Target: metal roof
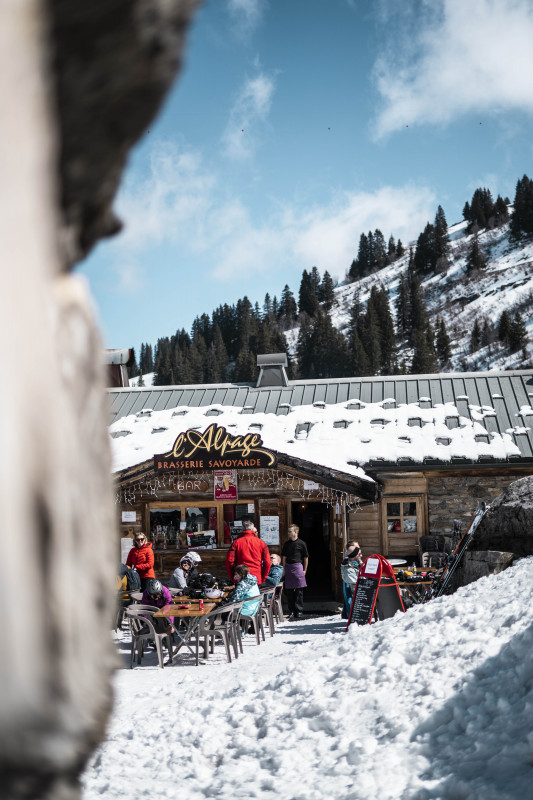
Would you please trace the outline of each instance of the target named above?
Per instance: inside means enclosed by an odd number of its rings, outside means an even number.
[[[251,385],[231,384],[128,388],[110,389],[111,423],[147,408],[156,411],[182,406],[203,407],[218,405],[245,408],[248,413],[260,412],[286,415],[288,407],[319,403],[332,404],[360,400],[365,403],[375,403],[390,399],[395,405],[417,403],[426,408],[450,402],[456,406],[460,415],[472,420],[478,419],[475,407],[494,409],[494,415],[483,416],[483,425],[490,434],[510,432],[521,453],[517,462],[533,460],[533,370],[502,372],[450,373],[438,374],[294,381],[285,387],[271,387],[257,388]]]

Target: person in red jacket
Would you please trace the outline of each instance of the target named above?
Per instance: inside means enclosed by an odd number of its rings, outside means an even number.
[[[270,554],[267,545],[258,537],[256,528],[251,520],[243,519],[243,532],[230,546],[226,559],[226,567],[229,578],[232,582],[234,578],[234,566],[245,565],[249,568],[249,572],[257,578],[258,583],[264,583],[270,570],[271,562]]]
[[[144,533],[140,532],[135,535],[134,542],[134,546],[128,554],[126,564],[131,567],[135,568],[138,573],[141,580],[142,589],[144,590],[149,579],[155,579],[154,564],[154,556],[152,543],[148,542]]]

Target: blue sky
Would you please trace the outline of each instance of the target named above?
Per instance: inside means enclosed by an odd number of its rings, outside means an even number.
[[[416,237],[441,203],[450,224],[462,218],[462,207],[479,185],[513,198],[516,179],[526,173],[533,178],[531,128],[533,109],[533,4],[526,0],[255,0],[205,0],[190,31],[183,70],[158,117],[132,153],[115,206],[126,226],[119,236],[99,244],[80,268],[92,286],[107,347],[139,346],[191,326],[194,317],[245,295],[262,304],[266,292],[279,295],[286,282],[297,295],[302,270],[315,266],[341,280],[356,254],[360,233],[378,227],[406,243]]]

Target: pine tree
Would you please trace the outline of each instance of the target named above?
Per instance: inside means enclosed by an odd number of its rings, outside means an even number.
[[[517,310],[510,325],[509,336],[509,345],[511,352],[515,352],[520,349],[523,349],[527,343],[527,330],[522,317],[520,313]]]
[[[436,214],[434,224],[434,248],[432,261],[433,269],[442,272],[446,270],[449,264],[450,242],[448,234],[448,227],[447,222],[443,208],[439,204]]]
[[[409,325],[409,293],[406,279],[402,273],[399,280],[398,292],[395,304],[396,316],[398,331],[401,336],[405,336],[407,333]]]
[[[428,222],[423,232],[419,235],[414,256],[414,263],[416,271],[421,275],[427,275],[434,269],[435,261],[434,255],[435,253],[435,229],[433,225]]]
[[[525,174],[522,179],[518,180],[516,187],[514,202],[514,209],[510,223],[510,236],[511,240],[516,242],[523,238],[528,238],[533,236],[533,182]]]
[[[396,244],[392,233],[389,238],[387,252],[387,259],[389,264],[393,263],[397,259],[396,250]]]
[[[498,194],[498,196],[494,206],[495,224],[496,227],[499,227],[505,224],[509,219],[509,215],[508,206],[504,199]]]
[[[316,292],[313,287],[313,281],[310,274],[304,269],[300,286],[299,295],[299,312],[300,314],[304,312],[311,317],[314,317],[318,310],[319,306]]]
[[[138,387],[144,387],[145,385],[142,371],[140,371],[139,374],[139,376],[137,384]]]
[[[371,249],[369,239],[366,234],[362,233],[360,236],[357,258],[353,261],[349,271],[349,277],[352,282],[357,280],[371,273]]]
[[[297,305],[293,294],[288,285],[286,284],[282,292],[281,298],[278,311],[278,319],[283,320],[288,325],[293,323],[297,314]]]
[[[396,259],[400,258],[404,255],[405,251],[405,249],[400,239],[399,238],[397,243],[396,250]]]
[[[375,229],[373,236],[372,267],[372,271],[378,271],[387,265],[388,261],[387,256],[387,251],[384,236],[380,229]]]
[[[194,383],[190,361],[190,345],[185,345],[181,349],[177,343],[174,348],[174,373],[176,385],[188,385]]]
[[[481,346],[486,347],[490,346],[491,342],[491,332],[489,323],[487,318],[485,316],[483,324],[481,335]]]
[[[468,273],[477,272],[478,270],[485,269],[487,265],[487,259],[479,245],[478,233],[476,232],[473,237],[470,249],[467,256],[466,263],[466,270]]]
[[[371,291],[369,305],[372,303],[376,312],[379,330],[380,344],[380,363],[379,368],[380,374],[392,374],[396,360],[396,340],[393,321],[390,309],[387,292],[383,287],[378,288],[374,286]]]
[[[310,272],[310,279],[312,288],[318,300],[320,290],[320,285],[321,283],[320,274],[316,266],[313,266]]]
[[[498,337],[501,342],[507,345],[509,342],[511,323],[508,311],[504,310],[500,317],[498,328]]]
[[[449,363],[451,355],[451,346],[450,339],[445,326],[444,320],[438,318],[437,323],[436,350],[437,357],[440,367],[444,367]]]
[[[136,358],[135,348],[131,348],[131,352],[129,360],[127,369],[128,373],[128,378],[136,377],[139,373],[139,369]]]
[[[414,351],[410,374],[430,374],[436,372],[436,366],[435,357],[428,343],[428,337],[425,331],[418,330],[416,333],[414,345]]]
[[[332,278],[327,269],[324,274],[320,288],[320,298],[323,306],[326,311],[329,312],[333,306],[335,300],[334,285]]]
[[[480,349],[481,341],[481,329],[477,318],[476,317],[472,330],[470,340],[470,352],[474,353]]]
[[[268,292],[265,296],[264,300],[263,309],[263,317],[270,317],[272,314],[272,304],[271,299],[269,294]]]
[[[410,266],[408,270],[409,311],[409,327],[411,344],[414,344],[416,331],[426,331],[428,316],[424,302],[419,278],[415,270],[412,268],[410,259]]]
[[[356,377],[371,375],[370,363],[356,329],[351,340],[351,374]]]
[[[246,344],[238,354],[235,364],[233,376],[233,380],[236,382],[255,382],[257,379],[257,372],[256,359]]]

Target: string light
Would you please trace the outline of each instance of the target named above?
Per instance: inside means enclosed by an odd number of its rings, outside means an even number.
[[[355,494],[318,484],[318,488],[307,490],[303,479],[284,471],[280,468],[243,471],[238,471],[238,479],[243,482],[246,480],[251,491],[257,491],[266,488],[290,492],[305,501],[319,501],[331,507],[344,505],[347,513],[356,513],[361,509],[360,498]],[[211,484],[212,472],[187,473],[178,471],[161,475],[149,475],[118,489],[116,493],[116,505],[132,505],[144,499],[155,498],[164,490],[177,494],[183,493],[188,482]]]

